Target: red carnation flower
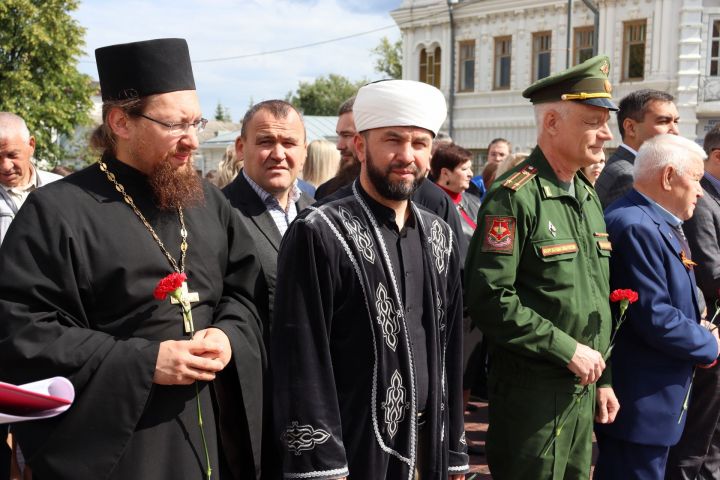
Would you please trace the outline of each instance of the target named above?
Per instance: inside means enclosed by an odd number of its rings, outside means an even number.
[[[156,299],[161,301],[166,299],[167,295],[171,294],[181,287],[182,283],[186,281],[187,277],[185,273],[179,273],[175,272],[175,273],[170,274],[160,280],[155,288],[153,294]]]
[[[625,300],[629,303],[635,303],[638,299],[638,293],[630,289],[615,289],[610,295],[610,302],[617,302]]]

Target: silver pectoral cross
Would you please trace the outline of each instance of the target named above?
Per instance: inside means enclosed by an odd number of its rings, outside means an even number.
[[[184,329],[186,333],[191,333],[194,329],[192,323],[192,317],[190,312],[191,304],[199,302],[199,296],[197,292],[189,292],[187,282],[183,282],[181,286],[181,301],[171,296],[171,304],[178,304],[182,303],[183,308],[187,309],[188,313],[183,312]]]

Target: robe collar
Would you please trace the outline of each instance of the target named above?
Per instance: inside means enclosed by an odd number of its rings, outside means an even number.
[[[366,203],[373,214],[380,224],[386,226],[395,232],[398,232],[395,211],[392,209],[374,200],[363,188],[360,181],[356,180],[357,189],[363,199]],[[413,228],[416,222],[412,208],[412,202],[409,201],[408,207],[410,214],[403,227],[403,231],[407,228]]]

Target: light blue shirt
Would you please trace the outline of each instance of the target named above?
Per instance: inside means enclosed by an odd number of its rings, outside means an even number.
[[[292,184],[288,197],[287,209],[283,209],[276,198],[271,194],[267,192],[250,178],[243,168],[242,173],[251,187],[258,195],[265,205],[280,233],[283,237],[292,221],[296,218],[297,214],[296,202],[298,201],[302,193],[297,185],[297,180]]]
[[[671,226],[677,228],[682,226],[683,222],[682,220],[671,213],[651,198],[647,196],[640,192],[637,192],[646,199],[647,199],[655,211],[657,213]]]

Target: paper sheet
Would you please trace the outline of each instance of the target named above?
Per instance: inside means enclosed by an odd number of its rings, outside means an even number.
[[[24,391],[44,395],[48,395],[66,400],[71,403],[51,409],[39,411],[23,415],[12,415],[4,413],[0,411],[0,424],[13,423],[39,419],[49,418],[60,414],[69,408],[75,396],[74,388],[71,382],[67,379],[63,377],[55,377],[17,386]],[[0,389],[9,385],[0,381]]]

